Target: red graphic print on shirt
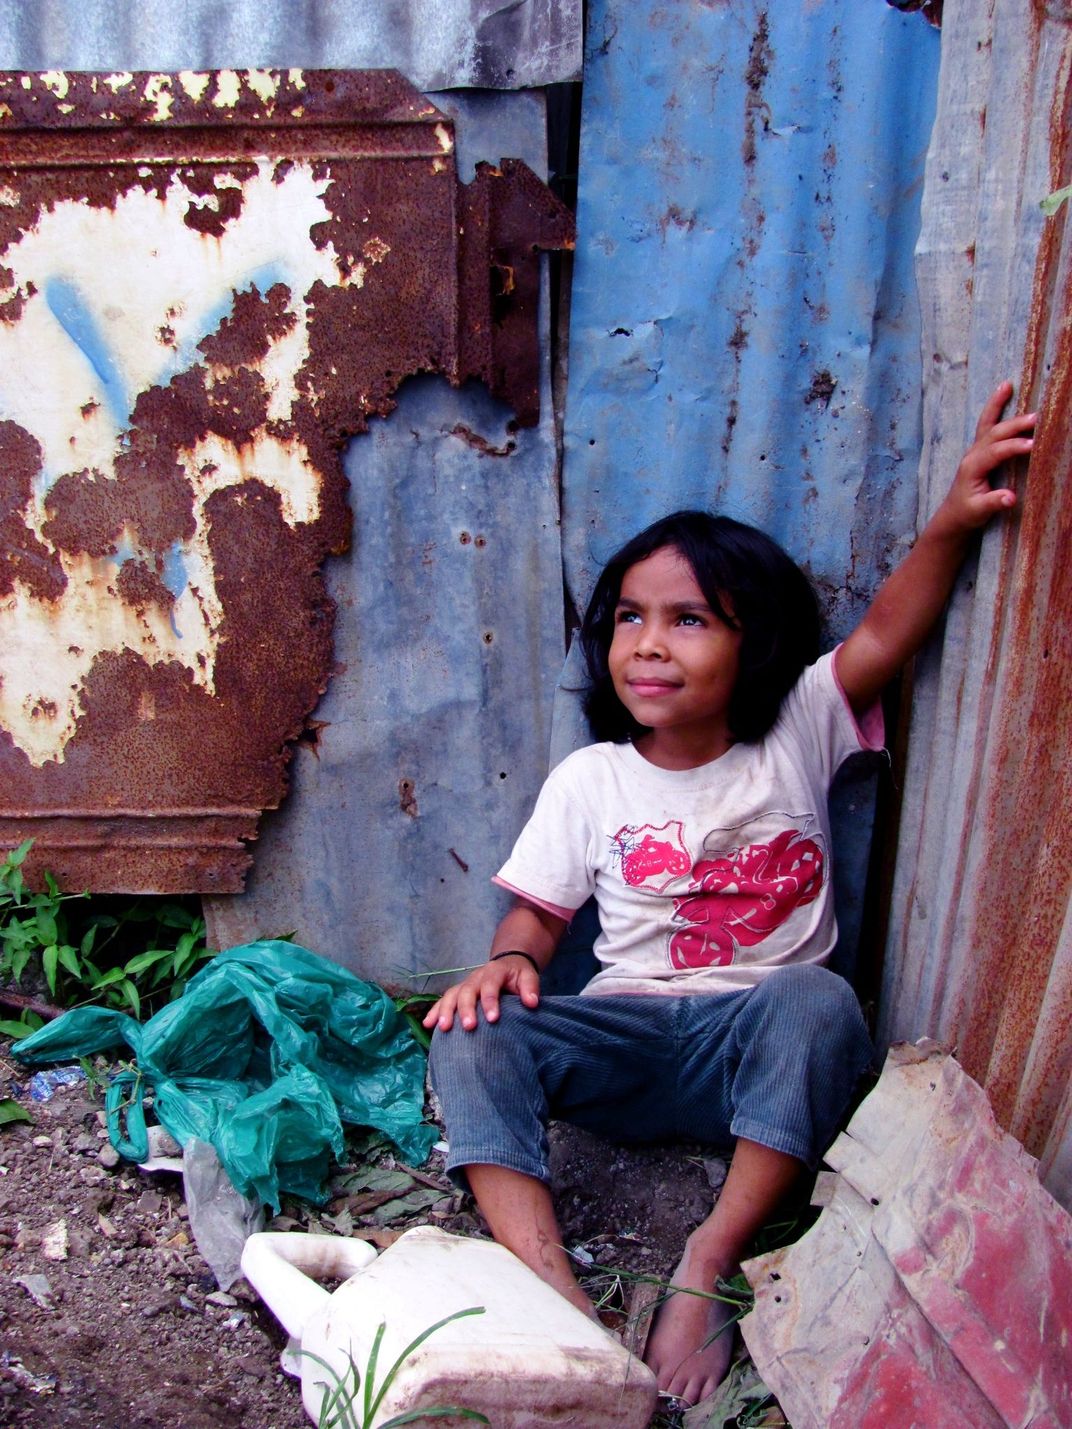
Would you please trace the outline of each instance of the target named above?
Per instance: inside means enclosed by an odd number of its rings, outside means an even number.
[[[622,876],[628,885],[658,892],[690,871],[690,858],[684,843],[682,822],[669,821],[661,826],[624,826],[612,837],[621,861]]]
[[[820,846],[791,828],[777,835],[769,844],[756,844],[733,850],[725,855],[698,860],[693,869],[693,883],[688,895],[674,898],[675,919],[688,925],[672,932],[668,948],[671,965],[679,969],[727,965],[733,962],[738,948],[755,946],[776,930],[797,909],[813,901],[823,888],[824,860]]]

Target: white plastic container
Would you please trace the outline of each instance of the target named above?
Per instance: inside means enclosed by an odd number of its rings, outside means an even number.
[[[337,1382],[316,1360],[325,1361],[339,1378],[352,1385],[352,1363],[363,1378],[378,1325],[385,1325],[375,1376],[376,1389],[405,1347],[433,1324],[454,1312],[483,1306],[483,1313],[455,1320],[435,1332],[406,1359],[373,1420],[375,1426],[403,1412],[449,1405],[483,1412],[494,1429],[537,1429],[569,1425],[590,1429],[644,1429],[654,1412],[657,1388],[651,1371],[502,1247],[493,1243],[448,1235],[430,1226],[410,1230],[379,1257],[365,1243],[341,1237],[264,1233],[250,1235],[242,1259],[243,1272],[290,1334],[301,1341],[302,1402],[314,1422],[319,1419],[326,1384],[333,1391]],[[349,1274],[349,1278],[331,1295],[309,1277]],[[465,1421],[443,1418],[444,1426]]]

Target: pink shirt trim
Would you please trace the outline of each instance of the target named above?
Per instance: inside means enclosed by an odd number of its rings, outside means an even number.
[[[495,884],[512,893],[523,901],[537,906],[568,923],[572,920],[577,910],[565,908],[546,901],[534,896],[530,893],[517,888],[495,875],[491,881]]]

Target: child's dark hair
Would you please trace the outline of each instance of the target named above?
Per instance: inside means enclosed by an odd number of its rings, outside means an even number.
[[[654,523],[630,540],[608,561],[597,582],[581,626],[580,637],[590,679],[584,708],[594,738],[621,742],[645,732],[618,700],[609,672],[608,659],[623,578],[630,567],[665,548],[675,549],[688,563],[707,602],[716,616],[742,632],[738,675],[727,714],[730,731],[737,741],[748,743],[762,739],[773,726],[785,696],[819,652],[820,622],[817,600],[808,578],[777,543],[758,529],[726,517],[695,510],[680,510]]]

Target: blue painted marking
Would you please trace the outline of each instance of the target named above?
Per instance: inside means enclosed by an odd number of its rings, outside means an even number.
[[[162,579],[164,585],[171,592],[177,601],[187,588],[189,583],[183,548],[180,542],[174,542],[165,557]],[[173,609],[170,620],[172,630],[177,639],[183,639],[182,634],[175,621]]]
[[[127,561],[133,558],[136,554],[133,546],[128,537],[124,536],[118,545],[115,554],[105,558],[120,568]]]
[[[166,385],[177,373],[205,360],[198,350],[198,345],[204,337],[216,330],[222,321],[230,316],[233,309],[235,293],[247,292],[255,288],[263,297],[278,282],[289,286],[287,272],[280,263],[264,264],[256,269],[203,314],[196,327],[170,358],[157,380],[158,385]]]
[[[54,277],[47,280],[44,291],[48,307],[66,333],[83,354],[100,381],[105,399],[118,423],[125,424],[129,417],[131,405],[124,381],[91,310],[77,286],[68,279]]]

